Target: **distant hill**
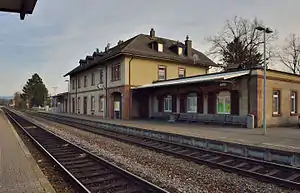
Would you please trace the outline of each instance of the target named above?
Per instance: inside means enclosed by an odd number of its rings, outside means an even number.
[[[13,99],[13,96],[0,96],[0,99],[9,100]]]

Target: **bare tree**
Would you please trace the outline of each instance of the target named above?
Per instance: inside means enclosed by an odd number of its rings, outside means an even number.
[[[300,37],[296,36],[296,34],[290,34],[286,39],[286,45],[283,47],[279,56],[280,60],[292,73],[296,74],[300,74]]]
[[[208,37],[207,40],[211,45],[209,54],[215,57],[215,58],[219,58],[221,63],[225,66],[232,63],[240,63],[242,57],[244,62],[251,66],[254,65],[258,65],[261,63],[262,55],[260,51],[263,49],[259,46],[263,44],[263,32],[255,29],[258,26],[262,25],[262,22],[259,22],[256,18],[252,21],[245,19],[236,16],[232,21],[227,20],[226,24],[221,32],[214,36]],[[271,34],[267,34],[266,38],[267,46],[273,40],[277,39],[277,33],[276,31]],[[238,46],[242,48],[232,48],[233,42],[239,42]],[[241,55],[237,58],[236,55]],[[238,53],[235,52],[238,51]],[[227,59],[230,58],[230,60]]]

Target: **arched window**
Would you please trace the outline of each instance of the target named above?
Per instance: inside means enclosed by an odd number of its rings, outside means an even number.
[[[99,98],[99,112],[104,112],[105,103],[105,99],[103,95],[100,95]]]

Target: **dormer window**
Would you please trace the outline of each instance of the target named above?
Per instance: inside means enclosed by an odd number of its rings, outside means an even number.
[[[178,55],[182,55],[183,50],[182,47],[178,47]]]
[[[161,43],[157,43],[157,47],[158,45],[157,50],[159,52],[163,52],[163,44]]]

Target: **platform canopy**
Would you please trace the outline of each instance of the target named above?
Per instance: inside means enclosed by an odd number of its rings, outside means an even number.
[[[0,0],[0,11],[6,12],[19,13],[20,13],[20,19],[23,20],[24,20],[26,14],[32,14],[33,11],[36,4],[37,0]]]
[[[221,81],[228,80],[234,78],[240,77],[246,75],[250,74],[250,70],[242,70],[240,71],[226,72],[207,74],[190,77],[180,78],[162,81],[157,82],[150,84],[142,85],[131,89],[153,88],[154,87],[170,86],[179,85],[195,83],[203,82],[214,81],[218,80]]]

